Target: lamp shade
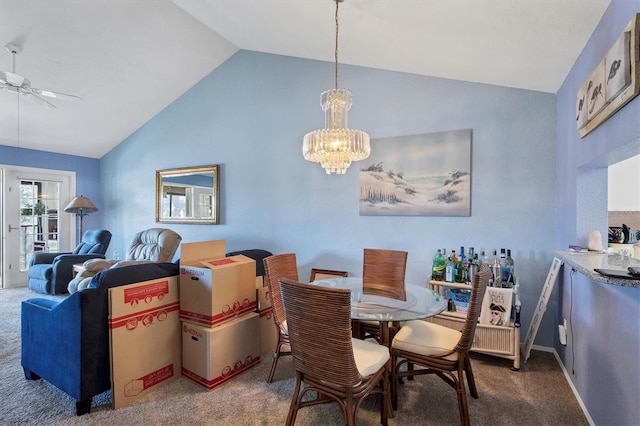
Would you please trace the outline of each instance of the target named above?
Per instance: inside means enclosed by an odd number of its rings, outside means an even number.
[[[74,197],[70,203],[65,207],[64,212],[72,213],[80,215],[84,215],[98,211],[97,207],[86,197],[81,195]]]

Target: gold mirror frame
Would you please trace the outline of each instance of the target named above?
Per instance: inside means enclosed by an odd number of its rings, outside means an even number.
[[[219,164],[203,166],[160,170],[156,171],[156,222],[164,223],[215,224],[219,224]]]

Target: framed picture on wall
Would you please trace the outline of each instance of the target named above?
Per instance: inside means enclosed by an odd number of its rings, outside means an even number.
[[[630,49],[630,32],[623,32],[604,58],[605,72],[606,77],[605,86],[605,92],[606,102],[610,102],[622,91],[630,85],[631,81],[631,68],[629,59]]]
[[[640,90],[640,13],[634,16],[617,39],[578,90],[576,97],[576,124],[581,139],[604,122],[639,94]]]
[[[375,216],[471,216],[471,129],[461,130],[377,139],[371,140],[371,154],[367,161],[360,161],[360,198],[359,207],[360,215]]]
[[[593,70],[586,83],[587,86],[586,91],[586,98],[587,120],[590,120],[598,114],[605,105],[605,93],[604,58],[594,70]]]

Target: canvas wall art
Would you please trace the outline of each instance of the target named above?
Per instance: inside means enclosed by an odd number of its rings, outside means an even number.
[[[640,13],[635,15],[599,63],[577,91],[576,102],[576,121],[578,132],[581,138],[585,136],[604,122],[640,93],[640,30]]]
[[[371,140],[371,156],[366,160],[360,162],[360,200],[359,207],[360,215],[381,216],[471,216],[471,129],[452,131],[375,139]]]

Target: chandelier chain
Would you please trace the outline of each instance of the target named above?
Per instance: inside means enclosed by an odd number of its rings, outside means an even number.
[[[335,19],[335,27],[336,25],[335,34],[335,51],[334,55],[335,61],[335,88],[337,91],[338,87],[338,41],[339,29],[338,10],[339,0],[336,0]]]

